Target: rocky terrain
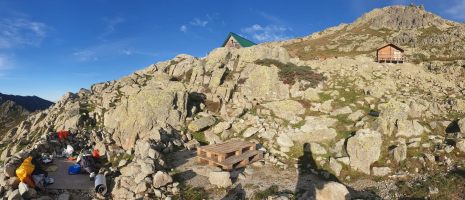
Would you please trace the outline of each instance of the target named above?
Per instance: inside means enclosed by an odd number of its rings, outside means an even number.
[[[463,58],[463,25],[443,19],[416,6],[393,6],[372,11],[349,25],[341,25],[307,37],[283,42],[268,43],[241,49],[217,48],[202,59],[183,54],[167,61],[156,63],[119,80],[99,83],[75,93],[67,93],[53,106],[30,116],[8,132],[0,144],[4,175],[0,174],[0,194],[9,200],[18,197],[19,193],[15,186],[14,170],[26,156],[34,152],[49,153],[60,150],[60,146],[53,145],[50,132],[70,129],[74,146],[93,146],[108,160],[102,171],[109,180],[111,194],[106,198],[121,199],[244,199],[341,199],[350,198],[373,199],[427,198],[436,199],[463,199],[465,177],[465,70]],[[193,159],[195,148],[200,145],[217,143],[230,140],[244,140],[256,142],[265,154],[265,159],[239,171],[227,172],[197,164]],[[414,61],[396,65],[373,62],[374,49],[389,41],[398,42],[405,47],[408,59]],[[58,191],[53,194],[38,192],[38,196],[54,196],[64,191]],[[436,46],[427,49],[427,44]]]
[[[375,50],[385,43],[393,43],[399,46],[405,50],[410,62],[418,63],[423,62],[431,62],[431,66],[436,66],[435,61],[451,61],[464,60],[465,26],[464,24],[443,19],[435,14],[425,11],[422,6],[392,6],[374,10],[364,15],[351,24],[343,24],[311,35],[307,37],[286,41],[284,43],[292,56],[296,56],[303,60],[318,59],[324,59],[345,56],[363,55],[368,56],[374,59],[376,52]]]
[[[43,110],[51,106],[53,103],[49,101],[36,97],[27,97],[12,95],[7,95],[0,93],[0,136],[3,136],[7,131],[16,126],[28,116],[29,114],[38,110]]]

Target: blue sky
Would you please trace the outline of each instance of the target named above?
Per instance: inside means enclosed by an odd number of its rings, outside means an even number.
[[[303,36],[343,23],[350,23],[362,14],[375,8],[391,5],[415,3],[424,5],[426,9],[448,19],[461,22],[465,21],[465,0],[435,1],[375,1],[351,0],[329,1],[280,1],[266,0],[244,1],[240,0],[230,1],[209,0],[145,1],[90,0],[70,1],[61,0],[37,1],[13,0],[9,1],[0,0],[0,92],[9,94],[34,95],[54,101],[58,100],[67,91],[75,92],[82,88],[88,88],[94,83],[118,79],[150,64],[169,59],[178,54],[184,53],[202,57],[222,43],[227,33],[232,31],[242,35],[257,43]]]

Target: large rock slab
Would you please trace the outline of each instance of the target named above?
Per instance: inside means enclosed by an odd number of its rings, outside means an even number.
[[[393,151],[393,155],[394,159],[396,162],[400,162],[406,159],[407,157],[407,144],[406,146],[405,142],[401,142],[399,145],[392,150]]]
[[[352,113],[349,116],[348,114],[348,119],[350,119],[352,121],[358,121],[360,119],[364,116],[364,112],[360,110],[359,110],[357,111],[356,111]]]
[[[461,133],[465,134],[465,118],[464,118],[460,120],[459,119],[458,124],[459,128]]]
[[[243,134],[243,137],[246,138],[250,137],[257,133],[259,130],[258,128],[254,127],[250,127],[246,129]]]
[[[224,188],[228,187],[232,185],[232,182],[230,178],[230,174],[231,173],[222,171],[223,172],[217,172],[213,171],[209,173],[209,181],[212,185],[216,185],[217,187]]]
[[[168,184],[172,182],[173,182],[173,180],[171,176],[165,172],[160,171],[156,171],[158,172],[153,176],[153,185],[155,188],[159,188]]]
[[[277,142],[279,146],[284,147],[290,148],[290,147],[294,146],[294,143],[290,137],[286,134],[282,134],[277,138]]]
[[[397,137],[401,136],[408,137],[421,136],[425,130],[423,126],[416,120],[398,120],[397,123],[398,130],[396,134]]]
[[[112,138],[116,141],[116,144],[127,150],[134,147],[137,138],[141,139],[148,138],[160,140],[160,135],[158,127],[163,127],[168,124],[174,127],[180,127],[184,122],[187,111],[186,107],[187,101],[187,91],[183,84],[179,82],[169,81],[169,77],[160,74],[155,76],[139,93],[121,99],[121,102],[112,109],[105,113],[104,124],[110,133],[113,132]]]
[[[340,183],[335,182],[331,181],[331,182],[326,183],[320,188],[321,187],[316,187],[315,198],[317,200],[343,200],[350,199],[349,194],[347,187]]]
[[[188,125],[188,129],[193,132],[203,131],[204,130],[208,128],[216,123],[216,121],[215,117],[211,116],[206,116],[208,117],[202,117],[193,121]]]
[[[263,105],[264,107],[269,109],[278,117],[286,120],[291,122],[292,123],[296,123],[302,119],[297,115],[301,115],[305,113],[305,109],[302,105],[302,104],[296,101],[292,100],[284,100],[282,101],[276,101],[264,104]]]
[[[350,107],[348,106],[343,107],[338,109],[333,110],[330,114],[331,116],[335,116],[340,115],[348,114],[352,113],[352,111]]]
[[[306,89],[303,93],[303,99],[313,102],[317,102],[320,101],[320,97],[319,96],[320,90],[312,88],[310,88]]]
[[[302,143],[309,142],[321,142],[330,140],[334,139],[337,135],[336,129],[330,127],[334,126],[337,120],[332,118],[327,117],[323,117],[307,116],[305,119],[305,123],[295,134],[292,138],[294,141],[298,141]]]
[[[397,121],[402,120],[407,120],[408,117],[409,107],[407,104],[392,99],[388,103],[381,104],[378,106],[380,110],[380,115],[376,121],[377,123],[377,130],[382,133],[386,135],[391,135],[397,128],[396,123],[397,125]]]
[[[242,87],[241,90],[242,95],[249,99],[263,100],[267,100],[267,101],[289,99],[289,87],[280,80],[278,75],[279,69],[273,66],[271,67],[267,66],[255,65],[250,65],[246,67],[242,73],[244,77],[248,77]]]
[[[347,152],[350,158],[350,164],[351,168],[366,174],[370,174],[370,165],[379,159],[381,153],[382,137],[381,133],[373,130],[367,129],[361,129],[356,132],[355,136],[348,139],[347,144]]]
[[[457,149],[461,150],[460,151],[465,153],[465,139],[463,139],[458,142],[456,144]]]
[[[373,167],[372,170],[374,176],[385,176],[391,173],[393,171],[388,167]]]
[[[331,170],[336,174],[333,175],[337,176],[340,176],[340,173],[342,169],[342,166],[335,158],[331,157],[329,162]]]
[[[15,177],[16,175],[16,168],[20,167],[19,166],[15,166],[14,164],[9,163],[5,165],[3,171],[6,177]]]

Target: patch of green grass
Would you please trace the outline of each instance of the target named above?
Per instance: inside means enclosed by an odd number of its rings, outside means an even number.
[[[446,120],[455,120],[465,118],[465,114],[457,112],[457,111],[450,110],[447,114],[447,116]]]
[[[28,143],[24,143],[20,142],[18,143],[17,152],[18,152],[24,149],[28,146]]]
[[[253,108],[248,110],[248,113],[255,116],[258,116],[257,107],[253,107]]]
[[[208,200],[209,198],[208,193],[204,188],[198,187],[192,187],[181,185],[180,193],[178,196],[174,196],[173,199],[176,200]]]
[[[332,98],[330,94],[323,92],[319,93],[319,94],[321,102],[328,101],[326,100],[331,100]]]
[[[305,125],[306,121],[307,120],[303,120],[299,121],[299,122],[295,124],[291,124],[291,127],[294,129],[300,128]]]
[[[465,191],[465,176],[462,171],[460,172],[453,172],[446,175],[440,174],[436,174],[429,177],[424,181],[416,181],[412,183],[402,182],[398,182],[397,185],[399,188],[399,193],[403,195],[404,198],[415,198],[422,199],[428,197],[428,199],[438,199],[436,200],[445,199],[465,199],[465,194],[462,192]],[[438,194],[429,194],[429,187],[434,188],[434,187],[438,188]]]
[[[290,148],[290,151],[286,154],[288,154],[290,158],[298,158],[304,155],[303,148],[303,144],[302,144],[298,142],[294,143],[294,146]]]
[[[192,137],[198,141],[201,145],[207,145],[208,143],[208,142],[205,137],[205,134],[202,132],[194,132],[193,134],[192,132]]]
[[[337,131],[337,135],[336,139],[342,139],[351,137],[354,133],[353,131]]]
[[[332,118],[337,119],[337,122],[334,128],[335,128],[338,133],[343,133],[347,134],[347,132],[351,132],[355,129],[354,128],[352,125],[355,123],[348,119],[348,114],[346,114],[342,115],[332,116]]]
[[[131,162],[134,158],[134,155],[128,154],[124,154],[119,156],[113,156],[109,161],[108,159],[109,165],[110,163],[112,167],[117,167],[119,165],[120,161],[125,160],[129,161],[127,163]]]

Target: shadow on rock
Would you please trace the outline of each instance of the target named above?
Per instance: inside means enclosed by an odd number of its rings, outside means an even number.
[[[188,170],[186,171],[180,172],[175,174],[174,176],[173,174],[173,179],[177,181],[182,182],[187,181],[193,178],[197,175],[194,171],[190,170]]]
[[[460,132],[460,128],[458,124],[459,119],[458,121],[458,119],[453,121],[446,127],[446,133],[455,133]]]
[[[241,184],[238,184],[237,186],[229,190],[225,197],[222,198],[222,200],[245,200],[246,198],[246,193],[244,189],[243,189]]]
[[[166,163],[168,168],[174,169],[186,163],[191,159],[195,159],[194,158],[196,155],[194,150],[184,150],[180,151],[174,152],[164,156]]]
[[[368,198],[366,192],[361,193],[353,189],[342,184],[336,176],[327,171],[323,169],[319,169],[314,159],[311,151],[311,147],[309,143],[305,143],[303,147],[303,154],[298,160],[298,180],[295,191],[297,196],[299,200],[314,199],[323,199],[340,200],[358,198],[383,199],[375,194],[370,194]]]

